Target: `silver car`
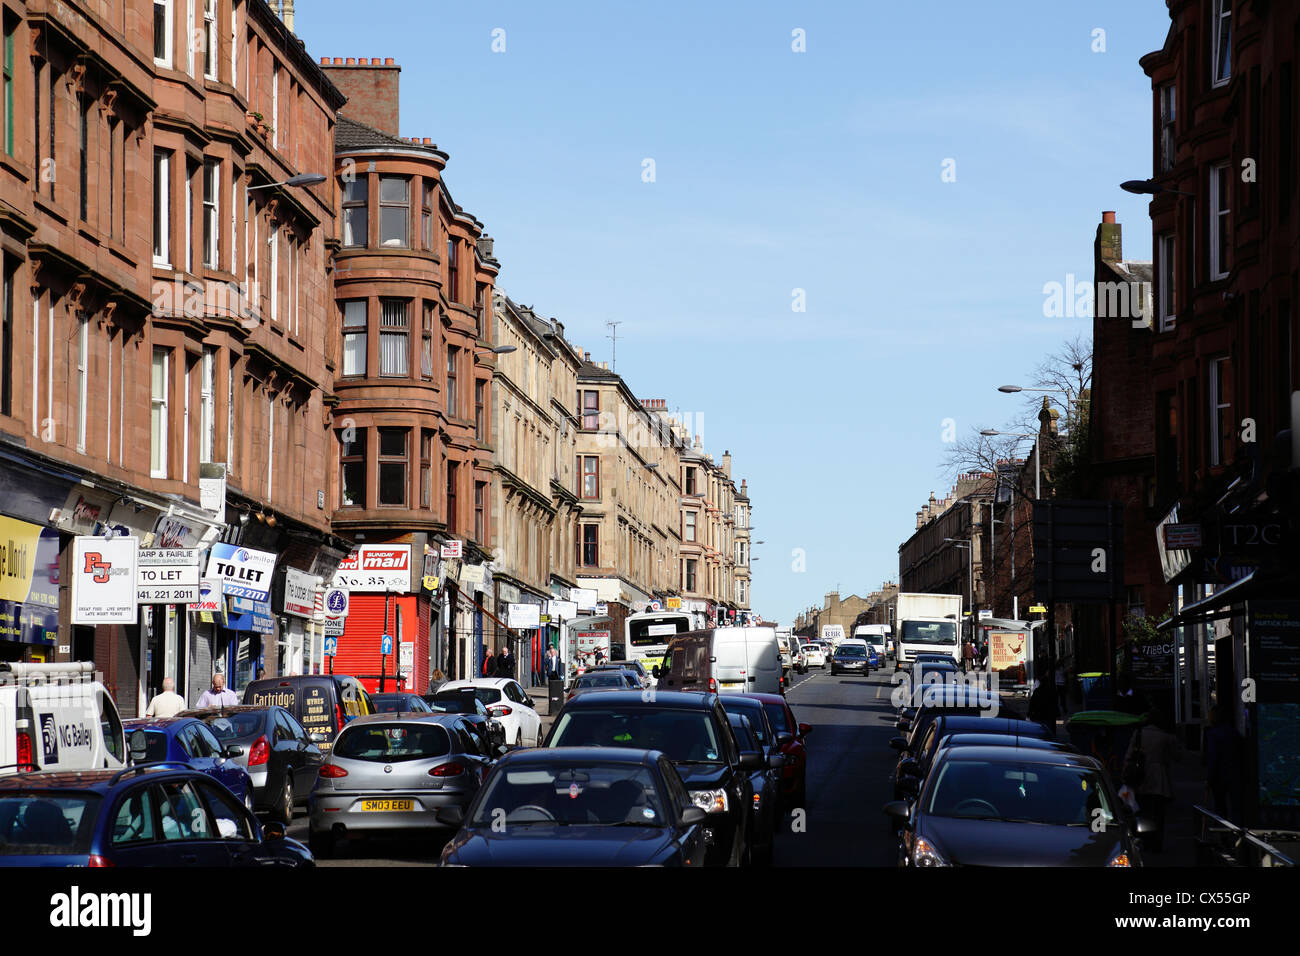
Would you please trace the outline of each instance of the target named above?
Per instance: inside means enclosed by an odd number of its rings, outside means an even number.
[[[387,832],[445,827],[436,820],[437,810],[453,805],[464,809],[477,793],[491,765],[461,717],[456,715],[418,714],[375,714],[353,719],[338,736],[319,773],[308,803],[310,819],[309,843],[314,856],[328,858],[337,840]]]

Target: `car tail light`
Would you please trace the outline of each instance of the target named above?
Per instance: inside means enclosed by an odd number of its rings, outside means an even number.
[[[35,766],[33,762],[33,743],[30,731],[24,730],[17,733],[17,763],[19,770],[34,770]]]
[[[265,736],[259,736],[250,749],[248,763],[248,767],[258,766],[267,763],[269,759],[269,748],[267,740]]]
[[[710,676],[708,684],[708,691],[711,693],[717,693],[717,683],[715,678],[711,677]]]
[[[489,712],[494,716],[500,717],[510,715],[512,712],[512,708],[506,705],[500,704],[496,704],[488,708]]]
[[[444,777],[461,775],[465,772],[465,768],[461,764],[455,763],[447,763],[436,766],[428,771],[428,775],[436,777]]]
[[[348,772],[343,768],[337,765],[328,763],[321,766],[318,772],[320,777],[331,778],[339,778],[347,776]]]
[[[340,704],[336,703],[336,727],[339,731],[345,726],[344,714]]]
[[[93,868],[100,868],[113,867],[114,864],[106,858],[100,855],[93,854],[88,857],[87,866]]]

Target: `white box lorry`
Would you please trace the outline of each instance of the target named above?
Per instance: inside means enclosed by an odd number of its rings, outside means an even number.
[[[899,592],[895,600],[894,630],[896,646],[896,666],[900,668],[918,653],[935,653],[951,657],[960,667],[961,659],[961,648],[959,640],[960,626],[962,619],[963,597],[955,594],[911,593]]]

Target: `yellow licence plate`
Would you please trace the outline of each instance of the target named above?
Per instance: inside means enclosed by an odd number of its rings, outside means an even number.
[[[414,809],[414,800],[373,799],[361,801],[361,812],[389,812],[410,811]]]
[[[720,686],[724,690],[743,688],[743,682],[733,682],[727,681],[725,682],[721,682]]]

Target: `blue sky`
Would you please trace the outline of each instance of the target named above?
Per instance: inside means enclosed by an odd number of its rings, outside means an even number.
[[[1151,258],[1147,202],[1118,190],[1119,181],[1151,175],[1151,92],[1137,59],[1163,45],[1170,20],[1160,0],[856,3],[449,3],[387,0],[362,7],[339,0],[298,0],[296,28],[312,56],[393,56],[402,67],[401,136],[430,136],[451,156],[445,176],[453,196],[495,236],[504,292],[564,322],[569,338],[599,361],[611,358],[606,321],[619,320],[617,369],[636,394],[703,417],[702,440],[715,457],[730,449],[735,479],[747,478],[754,504],[754,608],[784,623],[832,589],[861,595],[898,576],[897,551],[929,493],[947,491],[941,422],[953,417],[959,432],[1007,424],[1019,407],[995,387],[1021,379],[1091,320],[1043,317],[1044,283],[1091,279],[1093,236],[1103,210],[1117,210],[1128,258]],[[806,53],[791,50],[795,29],[804,31]],[[803,290],[807,311],[792,311],[796,288]],[[505,52],[491,50],[497,28],[504,30]],[[642,181],[645,159],[654,160],[654,182]],[[794,571],[793,550],[805,553],[805,571]],[[942,181],[947,159],[956,181]]]

